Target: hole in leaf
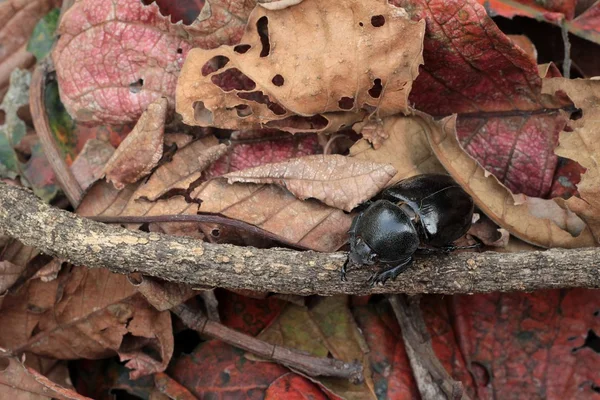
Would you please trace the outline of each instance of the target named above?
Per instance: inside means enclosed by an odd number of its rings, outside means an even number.
[[[178,48],[177,51],[178,54],[182,54],[183,53],[183,49],[182,48]]]
[[[238,117],[243,118],[248,116],[252,114],[253,112],[251,108],[248,105],[242,104],[238,105],[235,106],[235,107]]]
[[[265,104],[269,110],[271,110],[274,114],[278,115],[282,115],[286,114],[286,110],[280,105],[276,103],[271,101],[267,95],[264,95],[262,91],[254,91],[256,92],[244,93],[237,93],[237,96],[245,100],[253,101],[261,104]]]
[[[218,238],[220,235],[220,230],[217,228],[215,228],[211,230],[211,236],[216,237],[214,238]]]
[[[571,120],[576,120],[581,119],[583,115],[582,110],[583,109],[578,109],[572,113],[570,117]]]
[[[382,15],[376,15],[371,18],[371,23],[373,27],[380,27],[384,25],[385,23],[385,17]]]
[[[257,20],[257,31],[261,41],[262,49],[260,53],[260,57],[265,57],[269,55],[270,51],[270,45],[268,35],[268,19],[265,15]]]
[[[593,382],[591,385],[591,388],[594,392],[599,393],[600,393],[600,386],[596,385]]]
[[[135,82],[130,84],[129,86],[130,92],[136,94],[140,92],[141,92],[144,82],[142,78],[140,78]]]
[[[486,366],[478,362],[471,362],[470,367],[472,373],[478,386],[485,387],[489,385],[490,378],[490,374]]]
[[[350,97],[342,97],[338,102],[339,108],[345,110],[350,110],[353,108],[354,104],[354,99]]]
[[[597,317],[600,315],[600,310],[595,311],[593,314],[596,318]]]
[[[283,85],[284,83],[284,79],[282,75],[278,74],[272,78],[272,83],[277,86],[279,87]]]
[[[239,44],[234,47],[234,51],[237,53],[242,54],[246,53],[251,47],[251,45],[245,44]]]
[[[359,22],[359,26],[363,27],[365,25],[361,22]]]
[[[595,352],[600,354],[600,337],[597,336],[594,331],[590,329],[588,332],[583,345],[579,347],[573,348],[572,351],[573,353],[578,351],[584,348],[589,348]]]
[[[219,55],[212,58],[206,62],[203,66],[201,70],[202,76],[206,76],[219,70],[223,68],[230,61],[227,57]]]
[[[207,109],[202,101],[197,101],[193,103],[194,113],[194,117],[196,121],[205,124],[212,124],[213,119],[213,115],[211,111]]]
[[[211,81],[220,88],[224,91],[227,92],[234,90],[244,91],[249,90],[253,90],[256,86],[255,82],[240,71],[236,68],[231,68],[219,74],[214,75],[211,77]]]
[[[382,83],[380,78],[376,78],[373,82],[373,84],[372,88],[368,90],[369,95],[374,98],[378,98],[381,94],[382,90]]]
[[[323,129],[327,126],[329,121],[321,115],[316,115],[309,117],[295,115],[288,117],[281,120],[267,122],[266,126],[274,128],[278,128],[282,127],[293,128],[297,130],[304,130],[308,131],[313,130],[319,130]]]

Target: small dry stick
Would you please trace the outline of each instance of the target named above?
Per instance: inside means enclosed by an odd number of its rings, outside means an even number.
[[[358,362],[350,363],[335,359],[314,357],[282,347],[274,345],[226,327],[220,323],[210,320],[199,311],[195,310],[184,304],[181,304],[171,309],[183,322],[187,326],[202,334],[218,339],[231,345],[242,349],[261,357],[281,364],[292,369],[313,377],[322,376],[341,378],[347,379],[354,383],[359,383],[363,381],[362,365]]]
[[[420,310],[419,299],[415,298],[408,299],[407,296],[389,295],[388,298],[400,325],[403,339],[416,382],[420,393],[423,400],[469,400],[468,396],[465,392],[462,383],[453,380],[435,354],[431,345],[431,339]]]

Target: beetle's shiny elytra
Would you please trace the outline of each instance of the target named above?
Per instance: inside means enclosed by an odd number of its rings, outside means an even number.
[[[370,265],[379,264],[382,268],[369,279],[370,284],[383,283],[390,278],[394,278],[409,267],[414,253],[418,250],[421,243],[445,250],[451,250],[453,242],[465,234],[471,225],[474,206],[472,198],[448,175],[436,174],[423,174],[401,181],[380,193],[373,202],[353,220],[350,230],[350,252],[347,260],[342,269],[342,279],[345,280],[348,262],[359,265]]]

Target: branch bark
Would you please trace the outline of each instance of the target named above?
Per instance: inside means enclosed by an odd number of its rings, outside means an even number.
[[[570,250],[558,249],[536,252],[510,253],[462,253],[445,256],[430,256],[418,258],[409,270],[384,286],[370,287],[366,282],[371,272],[365,268],[349,270],[348,282],[340,282],[340,269],[346,258],[346,253],[323,253],[282,249],[262,249],[205,243],[194,239],[128,230],[88,220],[66,211],[50,207],[24,188],[0,184],[0,231],[46,253],[79,265],[105,268],[118,273],[138,272],[170,281],[186,283],[196,287],[220,287],[305,295],[316,294],[322,295],[384,293],[443,293],[448,294],[505,291],[530,291],[540,289],[577,287],[600,288],[600,248]]]

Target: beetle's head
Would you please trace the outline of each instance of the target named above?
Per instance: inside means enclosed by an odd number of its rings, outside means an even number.
[[[372,265],[377,263],[378,259],[377,255],[365,241],[359,236],[353,236],[350,241],[350,249],[349,258],[353,264],[358,265]]]

